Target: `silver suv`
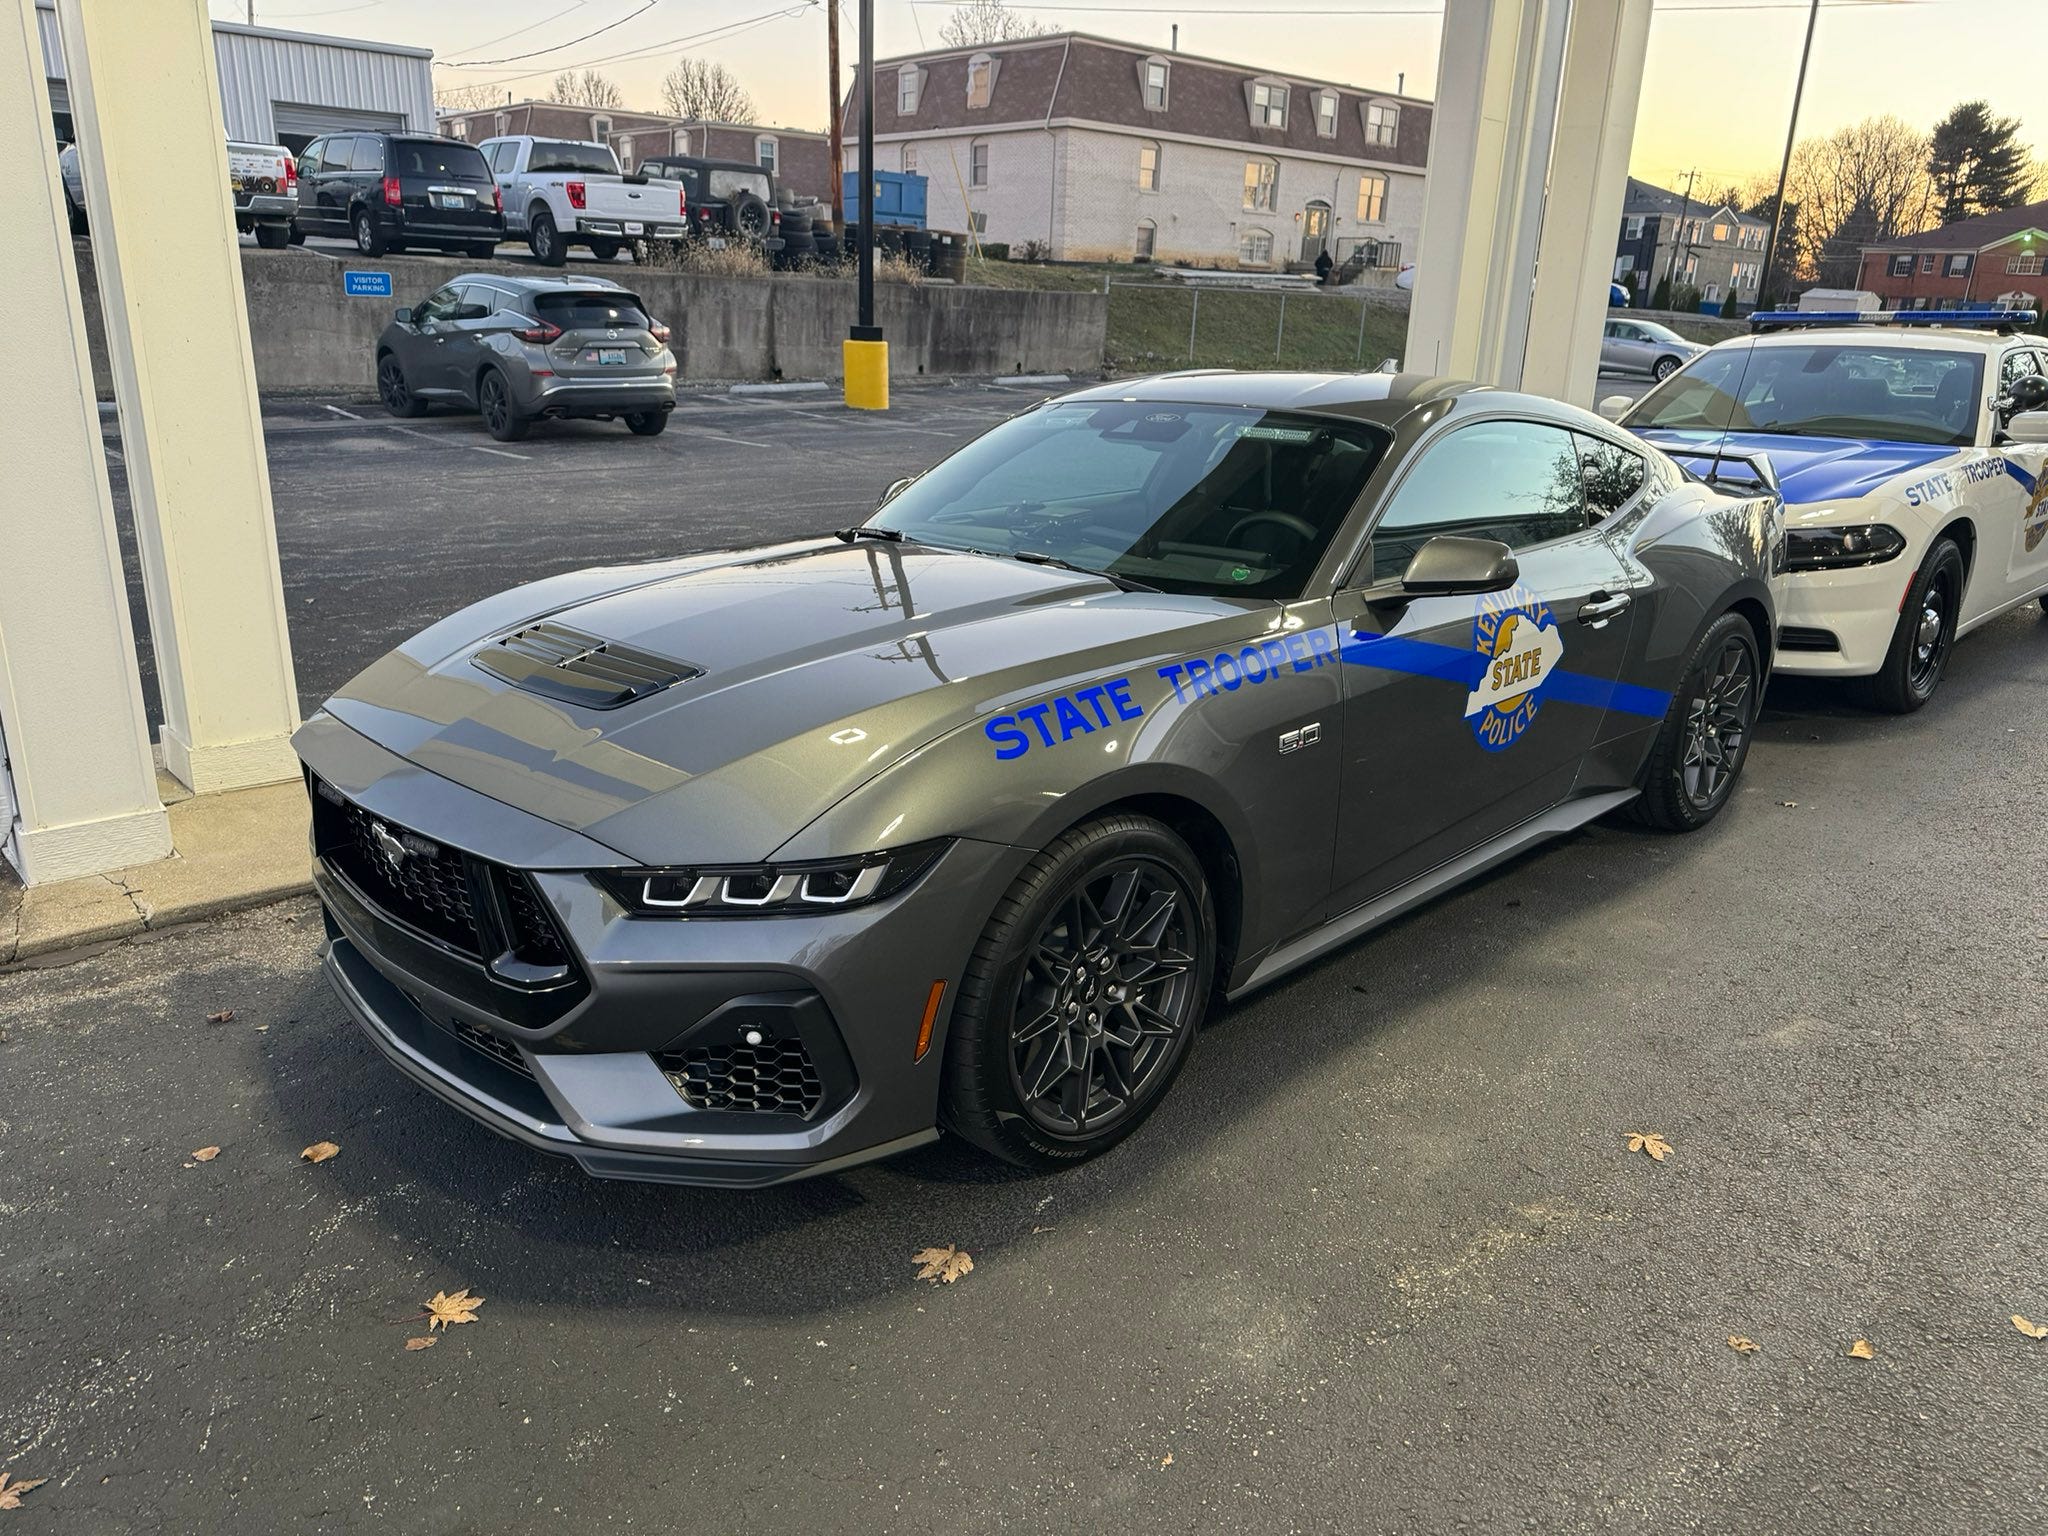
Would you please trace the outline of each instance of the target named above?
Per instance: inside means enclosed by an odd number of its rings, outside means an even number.
[[[530,278],[491,273],[459,276],[415,306],[400,308],[377,342],[376,375],[379,396],[392,415],[416,418],[438,403],[477,409],[494,437],[507,442],[523,437],[533,421],[544,417],[622,419],[636,436],[659,435],[675,402],[676,361],[668,346],[669,329],[648,314],[638,296],[609,280],[577,277]]]

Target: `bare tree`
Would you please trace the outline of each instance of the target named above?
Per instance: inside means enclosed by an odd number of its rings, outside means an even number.
[[[701,58],[683,57],[660,81],[659,92],[663,110],[670,116],[692,120],[741,123],[753,121],[757,110],[751,97],[733,73],[722,64]]]
[[[585,70],[580,73],[571,70],[555,77],[550,88],[548,100],[560,103],[597,108],[621,108],[624,104],[623,94],[614,82],[594,70]]]
[[[1801,208],[1798,247],[1784,252],[1801,278],[1833,286],[1852,286],[1862,245],[1889,241],[1931,227],[1937,211],[1935,189],[1926,171],[1929,138],[1894,116],[1881,114],[1843,127],[1824,137],[1804,140],[1795,147],[1787,196]]]
[[[437,89],[435,93],[436,105],[445,110],[456,112],[481,111],[504,104],[508,98],[506,92],[500,87],[469,81],[465,81]]]
[[[1045,24],[1010,11],[1004,0],[967,0],[954,9],[939,31],[940,40],[949,47],[971,47],[1050,34],[1055,29]]]

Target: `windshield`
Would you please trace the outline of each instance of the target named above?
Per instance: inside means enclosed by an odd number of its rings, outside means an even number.
[[[1657,323],[1644,321],[1635,322],[1639,328],[1653,339],[1666,342],[1684,343],[1686,339],[1667,327]]]
[[[576,173],[616,174],[619,168],[610,149],[602,145],[569,141],[535,140],[531,146],[528,170],[534,173]]]
[[[1055,402],[993,429],[912,483],[869,521],[927,544],[993,553],[1046,556],[1169,591],[1286,598],[1299,596],[1314,565],[1333,539],[1388,444],[1384,432],[1366,425],[1238,407],[1151,402]]]
[[[1647,397],[1622,422],[1633,430],[1665,429],[1867,438],[1962,447],[1974,442],[1982,384],[1983,358],[1976,353],[1817,341],[1803,344],[1725,344],[1706,353]]]
[[[764,201],[770,201],[772,196],[769,179],[765,173],[719,169],[709,170],[709,196],[714,199],[726,199],[739,192],[751,192]]]

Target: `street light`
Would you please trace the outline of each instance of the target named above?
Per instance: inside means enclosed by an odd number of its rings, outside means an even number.
[[[881,328],[875,324],[874,307],[874,0],[859,0],[859,77],[860,102],[859,159],[862,177],[859,200],[859,235],[856,244],[858,283],[858,317],[842,347],[845,402],[851,408],[877,410],[888,409],[888,352]]]

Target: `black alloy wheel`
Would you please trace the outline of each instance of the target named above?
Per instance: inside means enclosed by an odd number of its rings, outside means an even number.
[[[1144,816],[1112,815],[1068,831],[1032,860],[999,906],[966,968],[948,1032],[941,1116],[945,1126],[1012,1164],[1045,1171],[1099,1154],[1133,1131],[1160,1102],[1191,1048],[1210,999],[1217,947],[1215,916],[1203,871],[1184,842],[1165,826]]]
[[[424,415],[427,409],[426,403],[413,393],[405,377],[402,365],[394,354],[387,352],[378,359],[376,374],[378,391],[380,399],[389,413],[396,417],[415,418]]]
[[[1722,615],[1697,642],[1639,779],[1641,794],[1627,809],[1637,821],[1667,831],[1694,831],[1716,816],[1730,798],[1750,747],[1761,700],[1763,673],[1757,636],[1745,618],[1733,612]]]
[[[1920,708],[1937,692],[1952,650],[1965,583],[1965,568],[1960,549],[1952,539],[1940,538],[1931,547],[1906,594],[1889,651],[1881,670],[1868,680],[1869,699],[1874,707],[1886,713],[1907,714]]]
[[[516,441],[526,436],[529,420],[517,413],[506,378],[495,366],[485,371],[479,382],[478,395],[480,412],[491,435],[499,441]]]

